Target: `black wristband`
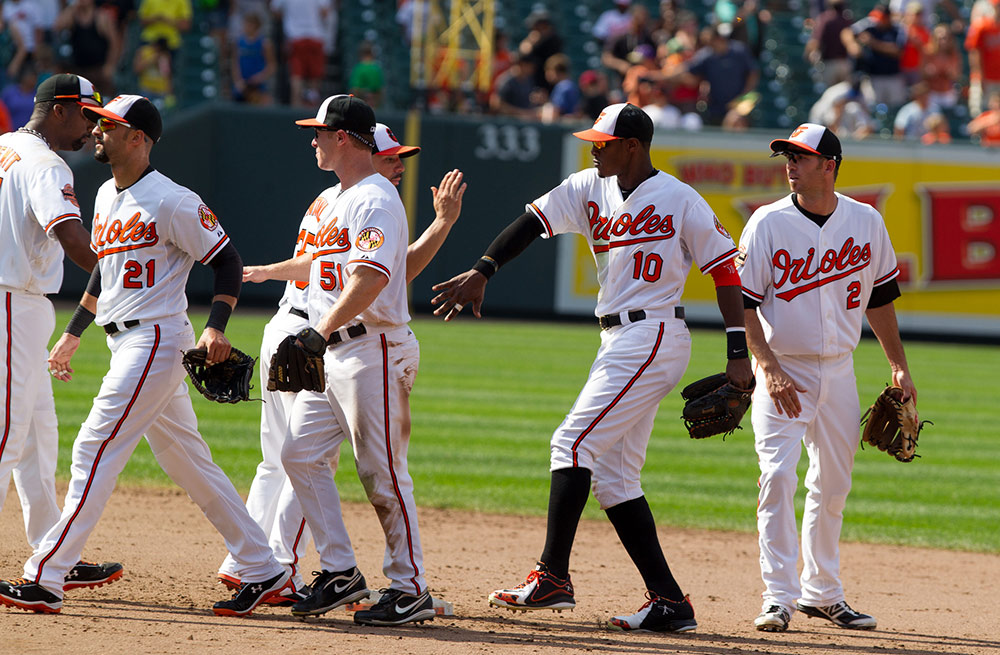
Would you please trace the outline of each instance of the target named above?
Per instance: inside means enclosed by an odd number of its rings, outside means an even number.
[[[78,305],[66,327],[64,332],[76,337],[80,337],[85,329],[94,321],[96,315],[81,305]]]
[[[209,316],[205,326],[207,328],[212,328],[221,332],[225,331],[229,319],[232,313],[233,309],[228,303],[221,301],[213,301]]]
[[[746,358],[749,356],[745,331],[741,330],[736,330],[732,331],[727,331],[727,359],[732,360]]]
[[[499,266],[493,258],[484,255],[471,267],[482,274],[489,280],[498,270]]]

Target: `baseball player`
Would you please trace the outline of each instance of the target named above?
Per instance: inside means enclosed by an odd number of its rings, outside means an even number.
[[[576,606],[569,571],[570,550],[590,486],[642,576],[649,599],[635,614],[611,618],[610,628],[678,633],[696,629],[693,607],[673,577],[662,552],[651,513],[640,484],[640,473],[658,404],[682,378],[690,357],[690,337],[679,302],[691,263],[713,276],[728,337],[728,378],[743,389],[752,381],[743,325],[739,279],[732,261],[737,247],[707,204],[692,188],[652,166],[649,151],[654,127],[645,112],[628,103],[606,106],[592,128],[574,135],[591,143],[594,168],[572,174],[557,187],[525,207],[527,211],[499,235],[472,269],[436,286],[435,313],[450,321],[469,301],[478,318],[488,278],[537,238],[572,232],[584,235],[593,250],[600,286],[596,311],[601,328],[601,345],[584,388],[551,441],[551,480],[546,541],[539,563],[520,586],[491,592],[489,604],[514,610],[565,609]]]
[[[292,574],[292,585],[272,601],[278,604],[293,604],[305,599],[312,591],[303,581],[297,565],[309,540],[309,532],[300,507],[279,459],[295,393],[267,391],[267,366],[281,341],[309,326],[307,310],[308,282],[288,281],[279,305],[279,310],[265,328],[261,349],[261,385],[263,400],[261,414],[261,442],[263,458],[248,493],[247,508],[253,518],[268,532],[270,544],[279,563],[289,568]],[[445,174],[439,187],[432,187],[436,217],[420,238],[407,248],[407,280],[409,284],[436,254],[459,215],[466,185],[462,181],[462,173],[456,169]],[[406,168],[401,159],[416,155],[421,148],[401,145],[386,124],[377,123],[374,138],[376,146],[372,159],[376,171],[397,187]],[[293,257],[313,253],[323,201],[317,199],[309,207],[300,224]],[[218,579],[234,590],[240,585],[241,574],[232,555],[228,555],[219,570]],[[267,267],[247,266],[244,270],[244,281],[263,281]],[[298,615],[319,615],[332,608],[321,605],[292,610]]]
[[[859,434],[860,410],[851,355],[859,342],[863,315],[867,318],[889,361],[893,384],[904,389],[904,400],[916,396],[897,326],[893,302],[899,295],[896,258],[882,218],[874,208],[837,193],[833,190],[842,159],[841,145],[834,133],[821,125],[805,123],[787,138],[771,142],[772,156],[784,154],[791,195],[755,211],[741,235],[738,262],[743,288],[748,343],[755,358],[757,384],[753,400],[752,421],[760,467],[758,517],[761,574],[765,585],[761,614],[753,622],[759,631],[784,631],[796,609],[810,616],[824,618],[843,628],[875,629],[876,618],[853,610],[845,601],[840,572],[838,544]],[[793,499],[797,485],[796,468],[804,442],[809,459],[801,540],[804,568],[797,577],[798,539]]]
[[[349,95],[328,96],[314,118],[297,121],[298,126],[313,129],[318,168],[335,172],[341,183],[324,191],[315,202],[323,205],[313,253],[260,268],[260,279],[308,280],[309,337],[329,344],[324,357],[326,391],[296,393],[281,458],[319,551],[322,570],[313,582],[311,596],[291,608],[298,615],[318,614],[368,596],[369,590],[356,561],[344,523],[330,461],[338,456],[341,442],[350,438],[358,472],[386,536],[384,572],[391,582],[376,606],[355,613],[354,622],[369,625],[397,625],[434,618],[433,602],[425,582],[412,479],[407,470],[406,454],[409,437],[409,394],[419,366],[419,348],[410,328],[406,299],[406,260],[407,222],[402,202],[389,180],[376,173],[372,161],[375,127],[374,113],[364,101]]]
[[[79,431],[73,450],[72,476],[61,516],[26,562],[22,579],[0,583],[0,602],[36,612],[60,612],[62,604],[63,580],[100,517],[120,473],[143,434],[159,464],[197,502],[240,562],[247,581],[229,600],[214,604],[216,615],[244,615],[286,586],[290,576],[275,560],[262,529],[251,519],[231,482],[215,463],[199,432],[181,363],[181,352],[195,346],[194,331],[186,315],[185,284],[194,261],[211,265],[215,273],[215,293],[209,319],[196,346],[206,349],[209,364],[225,359],[231,347],[223,332],[240,290],[242,261],[215,216],[197,195],[151,168],[148,154],[163,132],[159,112],[147,98],[123,94],[104,107],[85,108],[97,120],[95,158],[111,165],[113,178],[100,187],[95,203],[91,246],[99,260],[79,307],[49,357],[50,370],[57,379],[71,380],[70,360],[79,345],[79,334],[94,320],[104,328],[112,355],[109,369],[90,414]]]
[[[80,150],[87,142],[94,123],[82,114],[82,106],[101,106],[101,96],[88,80],[68,73],[51,76],[37,88],[33,112],[26,126],[0,137],[0,240],[4,244],[0,264],[0,395],[0,505],[2,509],[12,473],[21,503],[27,539],[33,549],[60,516],[55,487],[58,441],[57,420],[51,384],[46,367],[47,345],[55,324],[54,309],[45,294],[58,292],[62,281],[64,252],[83,269],[91,271],[97,260],[89,246],[90,236],[82,224],[71,169],[54,151]],[[120,563],[99,564],[81,561],[68,572],[64,588],[93,587],[117,580],[124,574]]]

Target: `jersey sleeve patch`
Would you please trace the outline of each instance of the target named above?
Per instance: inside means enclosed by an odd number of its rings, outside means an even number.
[[[722,235],[727,238],[732,239],[731,235],[728,231],[722,224],[717,217],[713,215],[714,224],[717,231]]]
[[[739,244],[739,251],[735,258],[735,263],[737,267],[742,267],[746,261],[748,248],[746,244]]]
[[[202,226],[209,231],[214,231],[218,226],[219,222],[215,214],[205,205],[203,204],[198,207],[197,213]]]
[[[63,198],[74,206],[78,208],[80,207],[74,188],[70,184],[66,184],[61,190]]]
[[[356,240],[356,247],[363,252],[373,252],[382,246],[385,242],[385,238],[383,232],[379,229],[375,227],[366,227],[360,231]]]

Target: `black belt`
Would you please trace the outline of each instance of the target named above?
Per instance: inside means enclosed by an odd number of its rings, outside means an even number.
[[[120,324],[110,323],[103,326],[105,331],[108,335],[114,335],[119,332],[139,326],[141,322],[138,320],[126,320]]]
[[[621,325],[622,321],[619,314],[609,314],[598,318],[601,329],[607,329]],[[630,323],[632,323],[646,319],[646,314],[644,310],[631,310],[627,315]],[[674,307],[674,317],[678,319],[685,319],[685,313],[683,305]]]
[[[361,323],[346,328],[347,339],[352,339],[363,335],[367,333],[365,326]],[[334,331],[331,335],[327,342],[327,346],[332,346],[340,343],[345,340],[341,335],[339,331]]]
[[[291,314],[308,320],[309,317],[307,311],[293,307],[289,309],[289,313]]]

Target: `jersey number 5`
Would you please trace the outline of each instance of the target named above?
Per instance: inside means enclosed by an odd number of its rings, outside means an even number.
[[[637,280],[641,279],[648,282],[655,282],[660,278],[662,270],[663,260],[657,253],[650,253],[646,255],[641,251],[637,251],[633,256],[634,261],[633,274],[633,278]]]
[[[343,287],[342,269],[341,264],[335,264],[332,262],[321,262],[320,267],[320,287],[324,290],[330,291],[344,288]],[[338,282],[340,283],[338,288]]]
[[[150,287],[154,286],[155,278],[155,260],[149,260],[145,266],[145,286],[142,279],[143,273],[143,267],[137,260],[128,260],[124,265],[125,272],[123,278],[123,287],[127,289],[140,289],[144,287]]]

